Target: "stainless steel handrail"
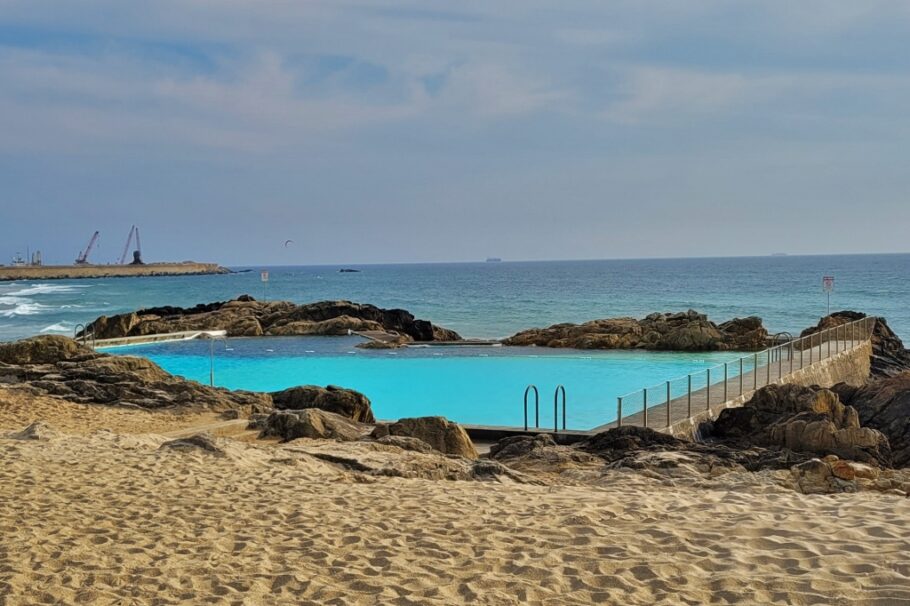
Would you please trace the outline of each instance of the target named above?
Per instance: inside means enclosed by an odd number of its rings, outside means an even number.
[[[558,404],[560,393],[562,396],[562,411],[563,431],[566,431],[566,391],[564,385],[558,385],[554,394],[554,432],[558,432]]]
[[[691,419],[692,387],[694,376],[704,373],[706,379],[705,386],[694,391],[704,390],[706,410],[711,410],[711,372],[723,369],[724,381],[724,403],[728,402],[729,369],[739,363],[739,397],[744,395],[744,377],[747,372],[753,373],[753,391],[759,388],[760,359],[766,359],[763,386],[772,384],[771,366],[774,361],[778,362],[776,381],[781,381],[785,376],[831,357],[831,339],[837,340],[832,353],[836,354],[851,350],[871,338],[877,318],[867,317],[833,326],[796,339],[786,330],[773,336],[775,340],[783,336],[789,337],[787,341],[753,354],[707,368],[701,371],[672,379],[659,384],[631,392],[617,398],[616,427],[622,426],[625,418],[641,413],[643,426],[648,427],[648,390],[666,387],[667,399],[652,406],[666,405],[667,426],[672,425],[672,382],[686,380],[687,415]],[[642,397],[642,409],[623,414],[623,403],[635,398],[639,393]],[[784,347],[789,363],[789,370],[784,369]],[[800,350],[798,369],[795,360],[795,348]],[[805,365],[804,352],[809,349],[809,362]],[[745,361],[752,361],[751,370],[747,370]],[[840,342],[841,333],[844,338],[843,349]]]
[[[528,399],[529,393],[533,390],[535,398],[535,427],[539,429],[539,393],[537,387],[534,385],[528,385],[524,394],[524,428],[526,432],[528,429]]]

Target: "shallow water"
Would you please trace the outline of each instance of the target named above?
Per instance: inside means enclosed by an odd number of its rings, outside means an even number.
[[[354,337],[271,337],[215,341],[215,384],[233,389],[273,391],[301,384],[339,385],[362,392],[370,398],[377,418],[390,419],[413,416],[440,415],[464,423],[519,426],[523,424],[523,394],[528,384],[536,384],[541,395],[540,425],[553,427],[553,398],[557,385],[564,385],[567,397],[567,428],[587,429],[616,420],[616,397],[639,388],[738,358],[738,353],[674,353],[627,351],[595,352],[530,348],[474,347],[423,347],[392,350],[365,350],[354,347],[361,339]],[[109,353],[146,356],[170,372],[207,384],[209,380],[211,342],[191,341],[108,349]],[[531,425],[534,421],[532,406],[529,411]]]

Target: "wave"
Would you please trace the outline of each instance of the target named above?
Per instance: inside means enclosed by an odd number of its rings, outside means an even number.
[[[12,309],[0,310],[0,316],[10,318],[16,316],[36,315],[43,312],[41,311],[49,308],[47,306],[28,301],[27,301],[16,304]]]
[[[73,329],[62,322],[61,322],[50,325],[44,328],[39,332],[43,333],[54,332],[68,333]]]
[[[89,288],[89,285],[68,285],[46,284],[34,284],[29,287],[22,290],[5,293],[9,296],[26,296],[44,294],[54,294],[79,292],[79,289]]]

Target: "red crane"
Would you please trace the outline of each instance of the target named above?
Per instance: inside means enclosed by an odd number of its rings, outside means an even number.
[[[75,263],[80,265],[88,263],[88,257],[91,252],[96,244],[98,239],[100,235],[100,231],[95,231],[85,249],[80,253],[75,261]]]

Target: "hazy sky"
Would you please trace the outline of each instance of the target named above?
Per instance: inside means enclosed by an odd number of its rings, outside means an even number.
[[[131,223],[141,226],[146,259],[209,260],[230,264],[474,260],[492,256],[523,259],[906,251],[910,211],[910,1],[586,1],[510,0],[495,2],[240,0],[81,1],[0,0],[0,263],[27,246],[43,249],[46,261],[70,262],[96,228],[103,232],[96,262],[118,258]]]

